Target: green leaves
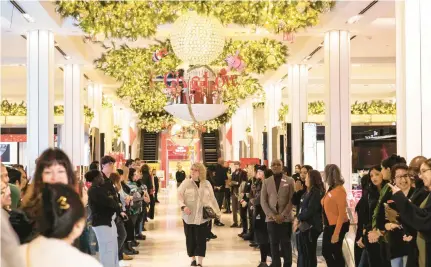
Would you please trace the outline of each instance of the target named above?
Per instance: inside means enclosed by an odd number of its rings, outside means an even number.
[[[396,103],[391,102],[387,102],[380,100],[373,100],[370,102],[360,102],[356,101],[351,107],[351,114],[356,115],[396,115]],[[308,103],[308,114],[313,115],[318,115],[325,114],[325,105],[324,101],[316,101]]]
[[[159,25],[173,23],[181,14],[194,9],[200,14],[213,15],[224,24],[252,25],[256,27],[264,27],[274,33],[283,32],[293,32],[306,27],[317,25],[319,14],[327,12],[335,5],[335,0],[315,1],[304,0],[292,1],[216,1],[212,0],[204,1],[133,1],[129,0],[111,1],[75,1],[64,0],[55,2],[57,11],[62,17],[72,16],[77,19],[79,24],[83,31],[92,36],[100,36],[110,38],[127,38],[136,39],[140,37],[146,38],[155,35]]]

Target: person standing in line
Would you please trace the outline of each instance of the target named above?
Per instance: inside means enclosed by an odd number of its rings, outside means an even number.
[[[127,220],[128,218],[127,214],[122,210],[122,204],[120,200],[119,195],[112,181],[109,177],[114,172],[115,162],[116,162],[114,158],[110,156],[103,156],[100,161],[102,171],[102,175],[104,179],[104,186],[108,192],[109,197],[112,197],[117,204],[117,208],[116,213],[114,219],[116,226],[117,234],[118,254],[118,258],[123,266],[125,266],[124,260],[132,260],[129,257],[123,258],[123,246],[126,239],[127,235],[123,220]],[[100,232],[98,236],[96,231],[97,238],[99,239]]]
[[[219,157],[218,162],[218,163],[215,168],[214,187],[214,193],[220,210],[221,210],[224,198],[224,191],[227,179],[228,179],[227,174],[227,169],[224,165],[224,159]],[[220,226],[224,226],[224,224],[218,219],[216,219],[214,223],[215,225]]]
[[[225,183],[224,192],[225,190],[225,203],[226,211],[223,213],[228,214],[232,213],[231,206],[231,180],[232,182],[231,170],[228,166],[227,162],[225,162],[224,166],[227,170],[227,174],[228,178]]]
[[[323,207],[323,216],[324,228],[322,244],[322,254],[326,262],[328,267],[341,267],[346,265],[342,250],[342,246],[344,238],[350,227],[350,222],[347,216],[346,207],[347,209],[347,194],[343,185],[344,183],[339,167],[334,164],[328,164],[325,168],[325,182],[328,186],[328,189],[324,197],[322,198],[321,203]]]
[[[301,167],[301,165],[300,164],[296,164],[295,166],[294,175],[293,173],[292,177],[295,181],[295,182],[300,179]]]
[[[232,205],[233,219],[233,223],[230,228],[234,228],[239,227],[238,221],[239,205],[239,187],[242,180],[245,180],[240,176],[245,176],[247,175],[245,171],[243,171],[240,167],[240,161],[239,163],[238,161],[234,163],[235,170],[232,174],[231,186],[232,194]]]
[[[156,169],[153,169],[152,171],[152,175],[154,179],[154,185],[155,189],[154,190],[155,194],[154,192],[155,203],[160,203],[158,199],[159,184],[159,178],[158,178]]]
[[[91,186],[88,192],[89,198],[89,205],[91,212],[91,225],[96,235],[99,249],[99,260],[104,267],[119,267],[118,250],[117,228],[116,226],[115,219],[116,213],[119,209],[118,203],[114,199],[111,192],[110,192],[105,185],[105,180],[99,171],[95,170],[91,170],[85,175],[91,179]]]
[[[280,245],[284,260],[283,267],[288,267],[292,266],[292,246],[291,241],[293,216],[292,211],[293,206],[291,201],[294,191],[294,182],[293,178],[282,175],[283,168],[283,164],[281,160],[277,159],[272,162],[271,167],[274,176],[264,180],[261,192],[261,206],[266,215],[266,219],[270,243],[273,267],[281,267]]]
[[[177,169],[178,167],[176,174],[177,187],[179,187],[183,181],[184,181],[186,177],[186,174],[183,169],[182,171],[182,166],[178,164]]]
[[[188,179],[183,182],[178,189],[178,194],[179,204],[181,208],[185,234],[186,238],[186,243],[188,256],[192,259],[191,266],[202,266],[203,259],[206,255],[206,245],[208,233],[208,222],[212,219],[203,217],[204,209],[212,209],[216,216],[220,219],[221,213],[210,182],[206,180],[207,175],[205,166],[201,163],[194,163],[191,168],[191,179]]]
[[[316,254],[317,246],[317,240],[323,230],[322,215],[322,207],[320,202],[325,192],[325,191],[320,172],[316,170],[312,170],[307,173],[305,180],[306,191],[302,196],[298,212],[297,219],[299,220],[297,233],[298,259],[297,267],[312,267],[317,266],[317,258]]]

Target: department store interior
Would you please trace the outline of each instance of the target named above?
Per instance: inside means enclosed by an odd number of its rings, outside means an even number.
[[[83,266],[189,266],[182,217],[184,210],[178,203],[181,187],[178,178],[184,172],[187,181],[201,162],[209,175],[217,175],[218,165],[227,169],[229,180],[239,168],[252,179],[261,168],[274,170],[274,162],[281,161],[285,176],[298,176],[306,165],[324,177],[327,165],[337,165],[346,194],[346,210],[350,227],[340,245],[346,266],[387,266],[373,263],[371,252],[366,265],[359,265],[358,250],[373,250],[358,243],[357,233],[361,223],[357,206],[364,194],[364,177],[371,174],[376,165],[387,168],[383,162],[397,154],[407,166],[419,156],[429,159],[431,155],[431,16],[431,0],[383,0],[195,1],[5,1],[1,3],[1,126],[0,159],[10,178],[19,170],[18,202],[25,206],[25,187],[38,186],[37,177],[42,172],[40,160],[50,147],[63,151],[68,158],[78,181],[86,186],[95,164],[99,171],[110,161],[121,176],[125,173],[130,177],[132,167],[139,173],[143,164],[149,168],[155,193],[148,205],[149,221],[131,227],[133,241],[127,237],[115,263],[110,265],[100,244],[100,229],[90,239],[86,254],[99,261]],[[300,258],[299,239],[292,238],[292,263],[280,265],[268,253],[268,262],[259,260],[264,244],[244,237],[257,223],[248,222],[251,229],[241,231],[233,201],[238,207],[238,199],[229,183],[220,206],[221,214],[212,227],[212,237],[207,237],[205,261],[192,266],[308,266]],[[333,266],[322,253],[325,243],[321,234],[317,241],[317,266]],[[45,266],[41,257],[27,260],[27,265],[7,265],[2,236],[2,262],[7,266]],[[420,248],[416,265],[407,259],[408,266],[431,266],[431,260],[422,261]],[[429,160],[416,168],[424,181]],[[392,255],[388,266],[403,266],[395,262]],[[18,233],[20,248],[27,246]],[[295,217],[301,211],[299,203]]]

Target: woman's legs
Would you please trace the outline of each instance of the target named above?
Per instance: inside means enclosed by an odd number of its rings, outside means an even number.
[[[259,244],[260,254],[261,258],[260,261],[262,263],[266,263],[267,259],[267,255],[268,257],[270,253],[270,244],[268,243],[266,244]]]
[[[247,234],[248,230],[247,212],[247,208],[243,208],[241,205],[240,210],[240,214],[242,226],[243,232],[242,230],[242,234]]]
[[[349,222],[345,222],[342,227],[339,236],[339,240],[336,244],[332,244],[331,239],[335,229],[335,226],[331,226],[325,227],[322,243],[322,253],[324,257],[328,267],[336,267],[345,266],[345,261],[342,250],[342,247],[345,235],[349,228]]]
[[[99,247],[99,260],[104,267],[118,267],[119,265],[118,254],[117,231],[116,227],[114,222],[112,222],[112,227],[106,226],[102,226],[92,227],[96,235]]]

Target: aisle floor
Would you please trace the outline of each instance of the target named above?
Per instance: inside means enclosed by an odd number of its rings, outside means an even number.
[[[177,267],[185,267],[190,266],[190,260],[186,254],[185,239],[181,217],[177,202],[176,192],[176,188],[171,187],[171,189],[160,193],[159,199],[161,203],[156,204],[156,219],[145,224],[148,231],[145,232],[148,240],[142,241],[138,249],[140,254],[136,255],[134,260],[127,262],[131,263],[131,267],[144,267],[155,266],[166,267],[170,266]],[[259,250],[249,247],[249,242],[244,241],[237,236],[241,229],[228,227],[232,224],[232,214],[223,214],[222,221],[227,225],[223,227],[214,227],[213,232],[219,237],[207,243],[207,255],[204,261],[204,266],[212,267],[231,266],[237,266],[252,267],[258,265],[260,257]]]

